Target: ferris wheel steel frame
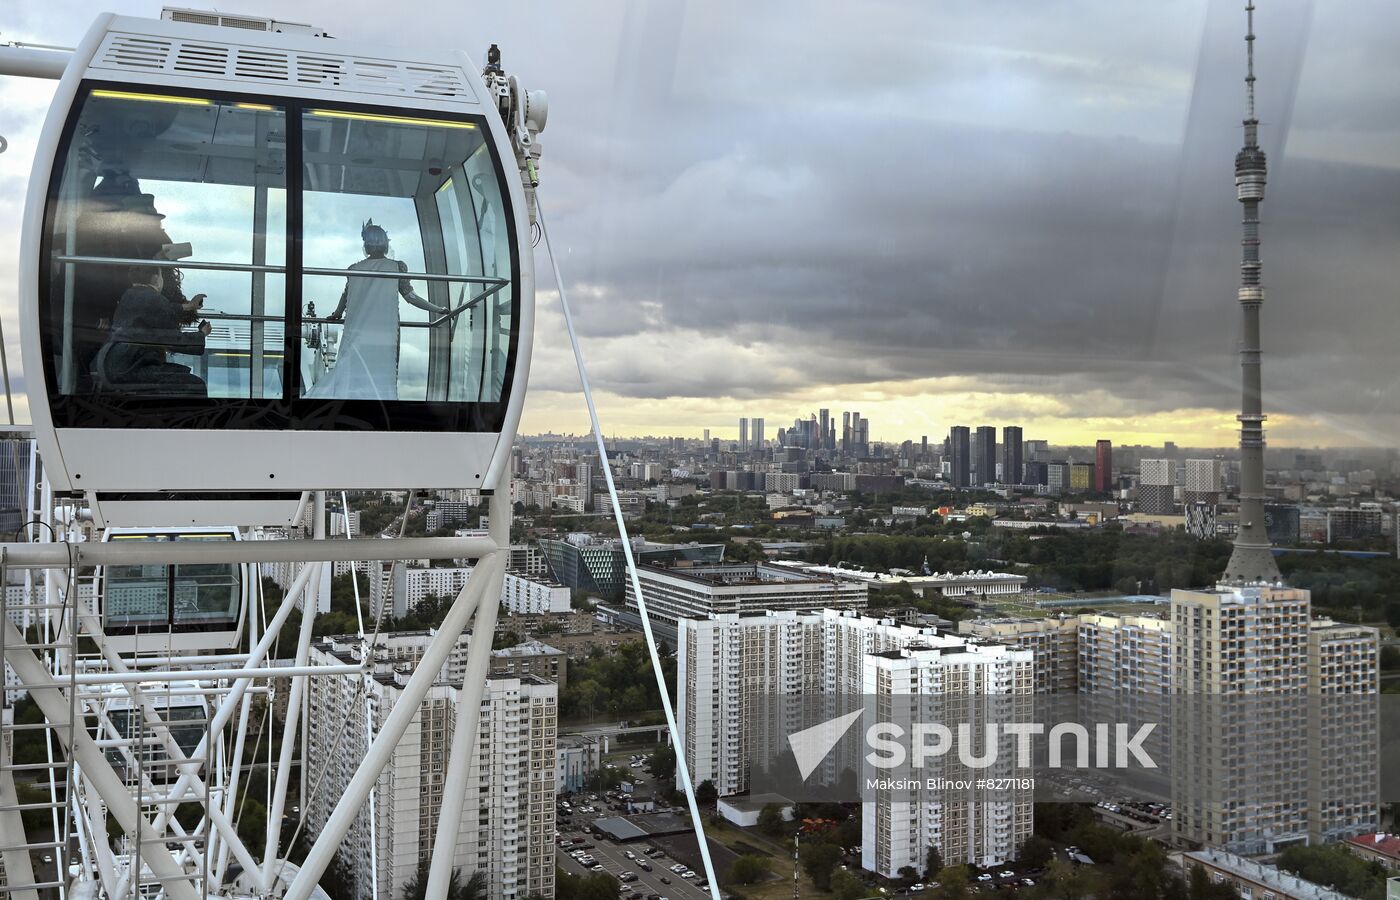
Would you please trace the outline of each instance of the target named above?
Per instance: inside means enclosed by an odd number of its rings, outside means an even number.
[[[46,481],[42,483],[44,533],[34,542],[0,543],[0,566],[45,575],[44,631],[64,629],[91,640],[101,660],[98,672],[49,646],[31,650],[19,628],[4,616],[3,652],[18,680],[12,688],[29,692],[50,724],[65,720],[74,704],[82,708],[81,726],[53,734],[77,772],[63,801],[81,853],[76,882],[95,876],[104,893],[120,898],[136,888],[133,882],[159,881],[161,894],[182,900],[220,889],[231,857],[253,878],[252,891],[266,897],[284,885],[286,898],[309,899],[349,828],[365,804],[393,750],[464,630],[473,627],[458,709],[462,726],[452,743],[446,796],[434,849],[428,897],[445,896],[454,841],[460,819],[479,717],[468,713],[479,708],[484,690],[498,602],[505,570],[513,509],[497,489],[505,480],[505,453],[496,453],[482,481],[491,523],[488,536],[333,540],[325,535],[325,491],[303,492],[293,522],[311,505],[315,526],[310,540],[179,543],[80,541],[72,526],[82,513],[71,499],[67,527],[51,515],[56,500]],[[301,866],[290,865],[281,854],[282,822],[303,698],[311,677],[370,677],[375,656],[367,649],[359,666],[311,666],[308,659],[316,603],[309,590],[327,563],[462,558],[477,560],[478,573],[458,593],[393,711],[376,731],[356,772]],[[82,608],[77,586],[67,576],[85,566],[175,565],[194,563],[299,563],[303,565],[260,635],[256,615],[247,615],[248,653],[171,655],[143,662],[199,669],[142,669],[140,657],[127,661],[109,646],[101,617]],[[267,693],[273,680],[290,680],[290,696],[260,862],[239,835],[234,822],[254,693]],[[150,819],[138,803],[143,788],[157,788],[139,772],[137,799],[106,756],[112,750],[129,763],[145,757],[140,737],[135,753],[111,719],[78,692],[103,684],[122,691],[178,774]],[[175,679],[209,686],[206,734],[187,756],[142,686]],[[64,79],[72,53],[0,45],[0,74]],[[93,830],[109,813],[137,843],[138,864],[122,870],[106,836]],[[270,666],[268,654],[299,604],[302,610],[294,666]],[[523,388],[512,392],[498,443],[510,445],[523,403]],[[501,279],[445,276],[449,280],[482,283],[488,291],[442,317],[455,316],[505,285]],[[181,802],[203,803],[199,825],[187,832],[173,815]],[[529,375],[530,342],[524,339],[518,350],[516,373],[522,386]],[[521,333],[532,334],[533,304],[520,305]],[[186,868],[196,860],[195,839],[204,837],[203,868],[197,873]],[[521,266],[522,291],[534,289],[530,266]],[[233,722],[232,756],[224,757],[225,730]],[[67,896],[66,870],[55,880],[61,896]],[[38,894],[22,888],[12,891],[22,900]],[[95,26],[84,40],[91,45],[101,33]],[[162,847],[159,852],[140,854],[142,844]],[[223,784],[220,802],[213,800],[216,785]],[[60,831],[55,799],[54,831]],[[63,859],[71,848],[65,833]],[[12,879],[21,867],[6,867]],[[92,720],[99,738],[87,731]]]
[[[373,790],[381,772],[463,632],[469,627],[468,662],[457,707],[461,724],[452,742],[433,857],[444,859],[443,892],[450,877],[454,838],[460,821],[479,717],[466,713],[481,706],[499,604],[482,600],[500,595],[509,543],[511,506],[498,491],[488,497],[489,537],[328,541],[322,525],[312,540],[256,541],[163,546],[158,553],[146,542],[96,543],[57,541],[0,544],[0,558],[8,567],[45,570],[62,628],[75,628],[95,646],[100,661],[43,657],[26,646],[24,633],[5,617],[5,657],[19,680],[11,687],[28,691],[50,723],[68,717],[69,690],[102,686],[121,688],[178,774],[149,820],[106,755],[113,749],[130,760],[141,753],[102,710],[80,695],[83,725],[58,741],[77,766],[76,791],[66,804],[81,833],[82,873],[94,873],[108,896],[127,896],[135,871],[122,871],[104,836],[91,832],[98,803],[143,844],[162,847],[179,842],[180,851],[143,854],[142,860],[173,900],[196,900],[195,874],[183,867],[197,861],[193,838],[206,838],[205,856],[216,861],[203,889],[219,890],[230,856],[257,879],[255,889],[262,897],[274,894],[284,859],[280,851],[282,824],[303,695],[313,677],[369,677],[374,654],[365,652],[362,665],[316,666],[308,661],[316,603],[309,590],[327,562],[459,558],[467,551],[478,559],[476,573],[457,595],[389,716],[376,730],[367,752],[283,895],[288,900],[307,900]],[[247,616],[250,651],[226,656],[235,668],[205,668],[221,658],[214,654],[144,660],[160,665],[197,660],[198,669],[142,669],[110,648],[100,616],[84,606],[67,574],[79,566],[168,563],[176,546],[180,562],[266,562],[266,549],[285,549],[278,559],[305,562],[260,635],[257,615]],[[290,681],[290,695],[262,853],[255,855],[238,834],[234,819],[253,694],[266,693],[271,681]],[[176,680],[198,684],[211,701],[206,733],[187,755],[143,686]],[[268,653],[300,605],[294,666],[271,666]],[[185,830],[173,816],[177,804],[203,803],[203,818],[193,830]],[[210,735],[223,747],[228,725],[234,724],[231,755],[215,754]],[[313,508],[324,514],[325,496],[317,491]],[[55,678],[53,667],[71,669],[68,678]],[[88,722],[94,722],[105,738],[91,735]]]
[[[63,862],[76,842],[81,862],[57,876],[61,898],[83,881],[110,897],[124,897],[154,883],[158,895],[183,900],[221,892],[233,862],[243,869],[237,895],[303,900],[326,896],[317,885],[351,826],[370,802],[385,766],[464,631],[472,628],[428,874],[426,897],[446,898],[477,733],[510,541],[509,450],[519,423],[530,365],[535,279],[527,238],[536,221],[537,134],[548,112],[544,96],[523,91],[515,77],[501,72],[497,56],[489,60],[485,96],[501,115],[504,129],[490,129],[507,178],[522,248],[519,263],[519,341],[510,391],[494,454],[476,477],[490,517],[486,536],[351,540],[326,538],[326,491],[303,491],[292,522],[313,510],[310,539],[209,542],[82,541],[80,524],[86,513],[102,524],[97,508],[85,512],[70,494],[56,494],[35,463],[29,471],[40,487],[36,510],[45,527],[34,542],[0,543],[0,568],[22,570],[28,583],[45,573],[41,622],[46,636],[64,632],[74,648],[79,636],[92,642],[96,656],[84,656],[53,641],[32,645],[6,615],[3,624],[5,658],[50,723],[72,722],[53,734],[67,757],[70,788],[61,799],[66,812]],[[458,592],[382,724],[369,721],[364,755],[299,867],[283,855],[283,817],[304,699],[312,677],[369,679],[376,663],[355,589],[362,652],[359,665],[313,666],[309,658],[316,603],[312,592],[327,563],[407,560],[475,559],[475,573]],[[93,609],[84,609],[78,573],[86,566],[291,563],[302,565],[266,623],[250,609],[244,620],[247,652],[207,653],[123,655],[109,644],[96,588]],[[270,734],[261,728],[253,746],[267,737],[270,802],[260,855],[239,836],[237,824],[254,697],[262,694],[270,704],[275,684],[287,681],[289,697],[273,784]],[[69,59],[92,57],[105,24],[101,16],[76,51],[0,45],[0,74],[60,79],[59,100],[70,104],[82,73]],[[177,738],[171,697],[197,696],[204,709],[203,734],[188,754]],[[269,655],[300,606],[295,655],[290,666],[275,666]],[[141,734],[124,733],[101,701],[121,696],[141,722]],[[135,854],[118,854],[101,826],[109,813],[135,842]],[[718,891],[688,776],[683,778],[713,897]],[[168,761],[171,779],[161,782],[146,774],[147,737]],[[174,815],[181,803],[201,804],[200,820],[188,829]],[[40,141],[40,158],[57,144],[57,127],[51,119]],[[114,753],[136,774],[135,792],[108,758]],[[363,439],[379,448],[400,435],[366,434]],[[37,265],[37,245],[30,239],[21,263]],[[498,280],[452,277],[499,291]],[[318,788],[302,758],[302,784]],[[678,739],[678,726],[667,702],[670,731]],[[157,684],[166,683],[164,717]],[[309,806],[306,789],[300,795],[303,817]],[[611,477],[607,483],[621,525]],[[58,770],[51,752],[47,768]]]

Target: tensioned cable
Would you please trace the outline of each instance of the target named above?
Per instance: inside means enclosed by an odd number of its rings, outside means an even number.
[[[632,587],[635,594],[646,641],[677,760],[678,774],[682,782],[712,898],[721,900],[719,885],[711,858],[676,718],[665,680],[622,511],[612,475],[598,415],[574,326],[563,280],[549,234],[542,204],[537,201],[538,219],[542,239],[549,256],[590,419]]]

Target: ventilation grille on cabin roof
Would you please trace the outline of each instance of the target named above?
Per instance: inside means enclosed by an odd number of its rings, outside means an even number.
[[[386,95],[431,97],[445,99],[474,98],[459,69],[434,65],[352,57],[331,53],[236,46],[215,42],[130,34],[113,33],[106,38],[93,65],[100,68],[167,74],[184,77],[205,77],[264,84],[280,84]]]
[[[179,22],[237,28],[260,31],[271,31],[271,20],[191,10],[166,10],[166,16],[169,20]]]

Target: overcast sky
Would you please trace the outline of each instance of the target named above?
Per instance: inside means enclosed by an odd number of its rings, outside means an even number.
[[[1236,441],[1239,213],[1232,186],[1244,104],[1244,3],[1071,0],[943,0],[936,2],[517,2],[282,0],[264,10],[245,2],[225,9],[312,22],[346,41],[464,47],[478,57],[489,42],[501,44],[507,68],[550,95],[541,187],[607,432],[735,436],[738,415],[766,417],[770,431],[820,407],[861,410],[875,439],[941,438],[950,424],[1024,424],[1027,438],[1214,445]],[[1400,236],[1400,5],[1380,0],[1309,5],[1301,0],[1257,0],[1258,93],[1271,181],[1263,208],[1265,401],[1272,444],[1400,446],[1396,275]],[[586,430],[588,421],[542,256],[540,310],[525,430]],[[17,247],[15,221],[50,83],[0,78],[0,130],[11,146],[0,158],[0,237]],[[90,19],[88,2],[12,0],[0,10],[0,39],[74,44]],[[12,257],[0,257],[0,298],[12,366],[19,365]],[[158,3],[109,2],[119,12],[155,15]]]

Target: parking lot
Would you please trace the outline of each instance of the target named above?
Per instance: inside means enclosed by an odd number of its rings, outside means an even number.
[[[704,872],[697,872],[694,879],[685,879],[670,871],[670,866],[679,864],[666,854],[652,859],[643,854],[649,843],[644,840],[622,845],[578,831],[569,831],[562,834],[564,838],[582,837],[591,847],[586,851],[607,874],[620,878],[625,871],[635,873],[638,879],[622,885],[644,898],[655,896],[677,900],[701,900],[710,896],[709,891],[696,886],[704,877]],[[569,855],[569,848],[561,847],[557,851],[558,865],[569,873],[587,875],[596,873]],[[650,872],[643,870],[640,861],[652,867]],[[630,851],[638,859],[630,859],[625,855]],[[666,878],[670,883],[662,883],[661,878]]]

